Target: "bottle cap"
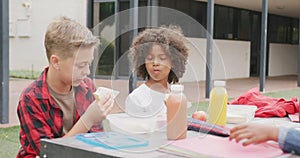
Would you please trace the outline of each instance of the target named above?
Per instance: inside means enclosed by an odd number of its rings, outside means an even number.
[[[225,87],[226,83],[225,81],[214,81],[214,86],[223,87]]]
[[[170,85],[172,86],[170,87],[171,91],[183,91],[184,90],[184,86],[182,85],[178,85],[180,84],[176,85],[178,84],[174,85]]]

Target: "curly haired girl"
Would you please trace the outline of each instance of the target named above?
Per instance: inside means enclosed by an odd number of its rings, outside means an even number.
[[[169,83],[178,83],[180,78],[182,77],[185,71],[185,66],[187,62],[188,54],[188,49],[186,45],[186,40],[180,27],[172,26],[167,27],[164,26],[157,28],[146,29],[137,36],[133,41],[130,52],[129,57],[132,63],[133,69],[137,71],[137,76],[147,81],[137,88],[126,98],[125,107],[125,111],[129,114],[137,116],[145,117],[157,114],[157,113],[166,111],[165,110],[164,100],[168,97],[169,92]]]

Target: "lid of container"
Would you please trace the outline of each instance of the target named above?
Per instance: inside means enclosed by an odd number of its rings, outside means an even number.
[[[214,86],[221,87],[225,87],[226,86],[226,82],[224,81],[214,81]]]
[[[171,91],[183,91],[184,90],[184,86],[183,85],[175,84],[176,85],[171,85],[170,87]]]

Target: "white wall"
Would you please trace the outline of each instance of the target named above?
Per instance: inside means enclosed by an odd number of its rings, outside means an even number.
[[[224,62],[225,68],[225,77],[227,77],[223,79],[234,78],[246,78],[250,76],[250,45],[251,43],[247,41],[242,41],[222,40],[216,40],[216,44],[219,49],[220,52]],[[216,74],[216,78],[218,79],[218,77]]]
[[[44,67],[48,65],[43,42],[44,42],[44,36],[47,26],[53,18],[57,17],[61,15],[67,16],[83,24],[86,24],[86,14],[87,4],[86,0],[19,0],[10,0],[9,3],[9,14],[10,27],[13,37],[10,37],[10,50],[9,55],[10,61],[10,70],[31,70],[32,68],[36,71],[42,71]],[[22,34],[29,34],[25,37],[21,37]]]
[[[271,43],[269,46],[269,76],[275,76],[288,75],[292,75],[297,74],[298,45],[282,44],[277,44]]]
[[[213,49],[213,53],[212,66],[213,64],[212,73],[212,79],[224,79],[241,78],[245,78],[249,77],[250,71],[250,42],[246,41],[219,40],[214,40]],[[186,72],[180,82],[201,81],[205,80],[206,66],[205,68],[206,58],[206,39],[196,38],[188,38],[190,51]]]

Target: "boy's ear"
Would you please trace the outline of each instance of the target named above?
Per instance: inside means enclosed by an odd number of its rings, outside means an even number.
[[[56,69],[60,69],[59,66],[59,58],[60,60],[59,56],[55,55],[51,55],[50,60],[50,64]]]

